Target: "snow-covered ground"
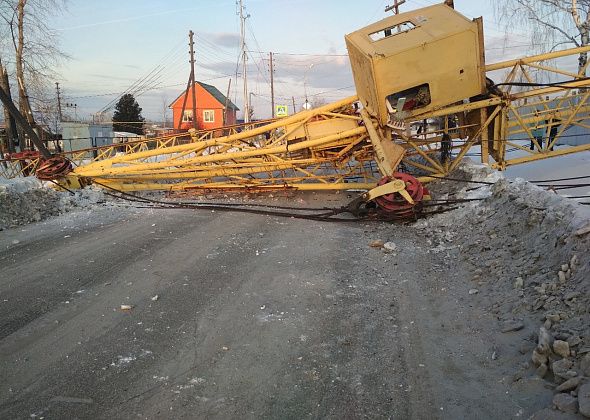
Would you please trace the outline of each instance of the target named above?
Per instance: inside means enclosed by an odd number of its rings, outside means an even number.
[[[570,180],[542,183],[547,185],[551,184],[555,186],[570,184],[590,184],[590,156],[590,151],[586,151],[527,163],[511,166],[501,173],[508,179],[516,179],[520,178],[529,181],[551,181],[557,179],[585,176],[589,176],[588,179]],[[556,190],[557,194],[567,197],[587,196],[590,195],[590,186],[583,186],[581,187]],[[480,146],[475,146],[469,150],[467,155],[472,163],[480,162]],[[507,153],[506,159],[513,159],[530,155],[523,151],[517,150]],[[590,202],[590,198],[577,198],[576,201],[583,202]],[[569,146],[556,146],[556,150],[563,148],[567,148]],[[528,147],[527,142],[520,142],[523,146]]]
[[[106,200],[102,189],[90,188],[78,190],[73,193],[65,192],[59,192],[52,188],[50,183],[43,183],[33,176],[8,180],[0,178],[0,230],[41,220],[76,209],[90,208]]]
[[[526,180],[540,181],[582,176],[590,176],[590,152],[582,152],[580,153],[572,154],[510,167],[506,171],[506,176],[511,179],[518,178],[522,178]],[[558,191],[560,195],[566,196],[575,196],[590,195],[590,187],[584,187],[562,190]],[[556,186],[560,184],[590,184],[590,178],[583,180],[578,180],[555,182]],[[590,198],[577,200],[583,202],[590,202]]]

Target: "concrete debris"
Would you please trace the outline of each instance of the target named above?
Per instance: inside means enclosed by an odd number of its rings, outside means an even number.
[[[580,364],[580,368],[583,374],[590,377],[590,353],[586,353],[582,358]]]
[[[131,305],[122,304],[120,307],[121,310],[124,311],[128,311],[132,309],[134,307]]]
[[[531,416],[529,420],[578,420],[581,418],[576,414],[572,414],[546,408],[539,411],[535,413]]]
[[[555,395],[553,399],[553,403],[557,409],[563,412],[568,413],[574,414],[578,412],[578,399],[573,397],[569,394],[565,393],[560,393]]]
[[[541,351],[540,352],[538,349],[534,349],[530,360],[537,366],[543,365],[547,363],[548,362],[548,358],[546,354]]]
[[[480,292],[478,291],[480,290],[473,288],[475,289],[471,289],[468,291],[469,295],[474,295]]]
[[[580,377],[576,377],[568,380],[563,383],[556,388],[556,391],[561,392],[567,392],[575,389],[580,385],[582,378]]]
[[[566,380],[571,378],[569,372],[573,365],[572,361],[568,359],[562,359],[552,363],[551,368],[555,376]]]
[[[537,375],[564,391],[575,393],[577,387],[584,383],[582,376],[590,376],[590,285],[590,208],[522,180],[508,180],[500,177],[490,180],[495,184],[474,187],[470,184],[448,194],[454,198],[476,198],[473,193],[484,200],[464,204],[455,210],[439,214],[413,224],[427,238],[429,246],[435,248],[446,245],[445,233],[458,222],[468,228],[452,230],[454,244],[460,245],[456,256],[467,263],[466,279],[473,281],[481,298],[482,309],[500,321],[499,331],[506,332],[514,331],[511,326],[514,319],[522,320],[524,325],[538,328],[538,333],[521,342],[515,342],[530,376]],[[452,176],[468,180],[489,180],[492,172],[479,165],[464,164]],[[548,409],[539,411],[531,418],[575,418],[573,414]],[[439,186],[432,184],[428,186],[433,195],[437,195]]]
[[[391,242],[385,242],[383,246],[384,251],[391,252],[395,252],[397,249],[397,247],[395,243]]]
[[[586,383],[580,387],[578,391],[579,412],[583,415],[590,418],[590,383]]]
[[[562,358],[566,358],[570,356],[570,351],[568,342],[560,340],[555,340],[553,344],[553,349],[554,353],[562,357]]]
[[[375,240],[369,243],[370,248],[371,247],[376,248],[382,248],[385,244],[385,242],[381,240]]]

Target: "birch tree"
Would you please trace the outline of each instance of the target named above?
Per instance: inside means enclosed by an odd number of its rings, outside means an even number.
[[[30,123],[34,125],[34,117],[30,99],[29,92],[35,93],[33,98],[42,98],[47,91],[54,76],[54,69],[66,56],[59,48],[58,36],[48,23],[51,17],[63,11],[65,6],[65,0],[0,0],[0,32],[3,36],[3,41],[0,45],[0,52],[4,58],[4,62],[12,64],[14,79],[13,84],[18,92],[20,110]]]
[[[513,31],[516,26],[529,31],[531,44],[536,51],[543,52],[554,50],[561,46],[570,46],[581,47],[590,44],[590,0],[489,0],[494,7],[495,15],[504,26],[506,30]],[[585,76],[588,62],[588,53],[581,53],[578,60],[578,73]]]

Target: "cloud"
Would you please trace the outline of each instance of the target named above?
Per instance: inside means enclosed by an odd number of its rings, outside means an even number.
[[[486,40],[486,63],[489,64],[521,57],[533,54],[531,44],[521,36],[508,33],[503,36],[489,37]]]
[[[275,69],[276,79],[280,82],[298,84],[302,85],[305,83],[308,88],[323,89],[327,89],[340,88],[351,85],[353,82],[351,69],[348,57],[344,56],[302,56],[288,56],[284,55],[278,57]]]
[[[202,35],[208,37],[211,42],[216,45],[223,47],[233,48],[240,45],[240,35],[233,33],[214,33],[212,34],[204,34]]]
[[[206,62],[198,63],[197,67],[204,69],[209,70],[214,73],[223,74],[234,74],[235,72],[236,64],[228,61],[214,61],[210,62]],[[251,71],[254,69],[250,68],[248,69]],[[197,80],[199,77],[197,75]]]
[[[88,74],[88,76],[95,78],[101,79],[112,80],[131,81],[136,80],[136,77],[124,77],[116,76],[108,74],[102,75],[104,74]]]
[[[486,44],[486,63],[489,64],[532,56],[539,54],[539,49],[534,47],[527,39],[523,39],[521,35],[508,33],[503,36],[493,37],[488,38]],[[552,60],[546,61],[543,64],[550,67],[554,67],[563,70],[576,73],[578,64],[578,57],[576,54]],[[527,70],[532,77],[539,82],[552,82],[570,78],[567,76],[559,75],[536,69],[528,68]],[[495,71],[487,74],[497,83],[505,79],[512,68]],[[554,50],[558,51],[572,46],[564,45]],[[548,45],[544,52],[550,52],[550,48]]]

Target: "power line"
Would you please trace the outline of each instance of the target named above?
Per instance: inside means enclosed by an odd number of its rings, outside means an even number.
[[[72,96],[68,96],[68,98],[73,99],[82,99],[98,97],[102,97],[116,95],[120,95],[120,92],[112,92],[110,93],[96,94],[90,95]],[[177,84],[164,85],[153,88],[147,89],[144,92],[160,89],[180,86],[184,86],[186,83],[175,83]],[[223,74],[219,74],[221,75],[211,78],[205,79],[201,79],[203,82],[221,79],[222,78],[231,77],[234,75]]]
[[[160,64],[167,61],[169,57],[174,56],[183,45],[183,41],[176,45],[178,46],[173,47],[157,64],[149,73],[135,82],[128,88],[116,98],[115,98],[102,108],[99,112],[100,113],[107,111],[119,98],[126,94],[134,91],[139,86],[144,86],[145,82],[152,79],[157,73],[162,71],[165,67]]]

